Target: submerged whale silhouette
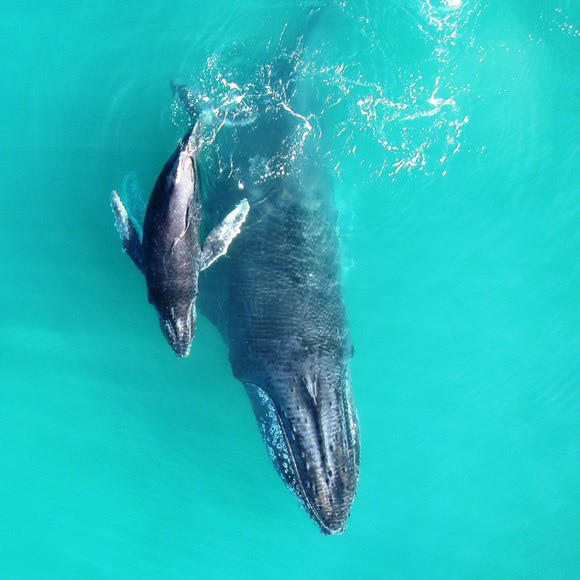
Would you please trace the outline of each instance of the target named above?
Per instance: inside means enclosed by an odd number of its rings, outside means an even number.
[[[243,383],[251,401],[269,456],[282,478],[325,534],[340,534],[345,528],[359,479],[359,435],[357,415],[352,398],[349,362],[353,352],[341,288],[337,215],[333,199],[333,182],[314,148],[294,146],[303,141],[308,102],[308,87],[300,87],[293,76],[298,64],[292,56],[281,56],[270,83],[284,87],[281,93],[294,99],[263,103],[252,123],[224,125],[212,151],[215,166],[234,168],[217,174],[204,194],[204,219],[211,226],[227,208],[246,197],[253,208],[227,258],[200,277],[200,308],[218,328],[227,343],[233,374]],[[295,102],[306,110],[292,110]],[[188,92],[177,89],[177,96]]]
[[[111,202],[117,230],[121,238],[123,249],[145,275],[149,302],[154,305],[158,313],[163,333],[178,357],[185,357],[189,354],[196,327],[196,302],[199,272],[207,268],[225,253],[248,215],[249,207],[247,200],[239,200],[234,210],[208,234],[202,247],[199,240],[201,217],[201,202],[197,165],[197,157],[200,144],[198,123],[196,124],[180,142],[178,146],[163,168],[152,191],[144,219],[142,241],[139,235],[139,227],[131,219],[117,192],[112,191]]]

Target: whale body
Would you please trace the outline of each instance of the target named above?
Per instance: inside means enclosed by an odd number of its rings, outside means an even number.
[[[241,199],[234,210],[208,234],[202,247],[199,238],[201,219],[201,198],[198,178],[197,159],[200,143],[196,124],[179,143],[176,149],[164,166],[156,182],[149,200],[142,227],[143,237],[139,236],[139,225],[132,220],[116,190],[112,192],[111,203],[115,218],[116,227],[122,241],[123,248],[145,276],[149,301],[157,309],[163,334],[179,358],[189,356],[197,321],[196,306],[199,272],[208,267],[226,252],[231,242],[238,233],[249,211],[248,200]]]
[[[233,375],[245,385],[269,455],[280,476],[325,534],[343,533],[359,480],[359,433],[357,415],[353,401],[349,365],[353,352],[341,287],[337,214],[333,198],[333,180],[313,147],[295,148],[305,133],[307,99],[298,98],[299,88],[291,74],[297,64],[289,57],[282,57],[273,86],[283,86],[283,95],[297,95],[295,99],[264,103],[251,124],[224,126],[216,143],[215,166],[231,168],[218,174],[204,194],[204,217],[211,226],[227,208],[246,197],[253,208],[227,257],[202,275],[200,282],[200,309],[217,327],[227,343]],[[299,104],[305,109],[297,112],[293,107]]]

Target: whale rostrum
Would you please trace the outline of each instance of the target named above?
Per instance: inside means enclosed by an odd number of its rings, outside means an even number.
[[[131,218],[116,190],[111,193],[111,204],[115,217],[116,228],[121,238],[123,249],[145,276],[149,302],[155,307],[159,316],[162,332],[179,358],[188,356],[195,333],[197,316],[196,307],[199,273],[210,266],[221,256],[225,254],[234,239],[240,232],[250,208],[247,199],[241,199],[219,224],[208,233],[202,245],[200,241],[200,231],[202,207],[198,174],[197,159],[201,144],[199,124],[196,124],[180,141],[176,149],[164,166],[156,182],[150,197],[144,219],[141,239],[138,227]]]

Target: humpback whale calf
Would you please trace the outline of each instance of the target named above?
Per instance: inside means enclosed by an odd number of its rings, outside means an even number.
[[[163,333],[178,357],[185,357],[189,354],[196,327],[196,302],[199,272],[207,268],[225,253],[248,215],[249,205],[246,199],[242,199],[223,221],[208,234],[202,247],[199,240],[201,217],[201,201],[197,165],[197,157],[200,144],[198,123],[196,124],[180,142],[178,146],[163,168],[154,186],[144,217],[142,241],[139,235],[139,228],[131,219],[117,192],[112,191],[111,200],[117,230],[121,238],[123,249],[145,275],[149,302],[154,305],[158,313]]]
[[[246,197],[253,208],[228,256],[200,277],[200,310],[215,324],[227,343],[233,374],[246,388],[272,463],[324,534],[343,533],[359,479],[359,433],[357,416],[352,397],[349,364],[353,351],[341,288],[337,215],[333,198],[333,182],[315,146],[307,110],[309,87],[298,84],[294,73],[300,65],[292,56],[282,55],[271,71],[263,101],[252,123],[224,126],[207,162],[223,170],[210,172],[214,179],[204,192],[204,219],[211,226],[227,208]]]

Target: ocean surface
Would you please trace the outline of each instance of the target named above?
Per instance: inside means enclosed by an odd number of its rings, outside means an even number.
[[[287,1],[48,2],[4,3],[0,22],[0,256],[0,578],[8,580],[253,579],[433,579],[570,579],[580,577],[580,5],[576,0],[350,0],[326,2],[312,30],[304,31],[310,5]],[[233,378],[224,343],[215,328],[202,316],[190,358],[178,361],[163,338],[142,277],[121,249],[108,199],[114,187],[135,200],[146,197],[187,123],[169,91],[171,78],[185,82],[212,106],[229,106],[242,123],[253,114],[235,107],[265,93],[265,75],[282,43],[288,47],[301,38],[308,47],[299,69],[324,98],[317,110],[297,110],[313,129],[309,135],[333,177],[340,224],[344,295],[355,346],[351,377],[361,428],[361,479],[347,531],[341,536],[324,537],[286,489],[271,466],[242,385]]]

